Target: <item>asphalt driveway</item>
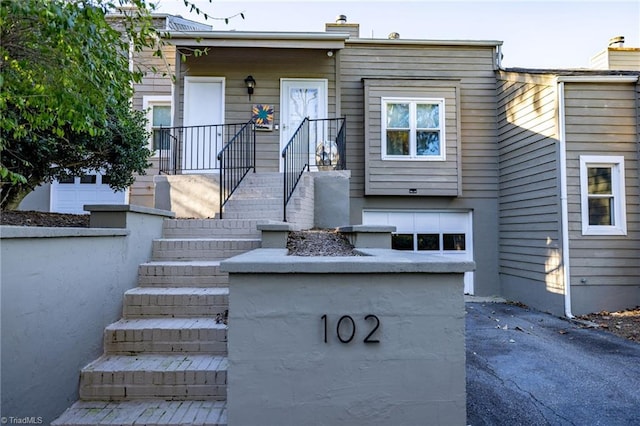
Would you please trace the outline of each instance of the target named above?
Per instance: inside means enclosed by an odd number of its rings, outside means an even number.
[[[600,330],[584,328],[574,323],[537,311],[503,303],[466,302],[467,408],[467,423],[472,426],[493,425],[528,425],[625,426],[640,425],[640,345]]]

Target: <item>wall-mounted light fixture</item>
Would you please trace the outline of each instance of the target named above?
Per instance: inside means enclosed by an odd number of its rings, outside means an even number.
[[[244,81],[246,85],[248,94],[249,94],[249,100],[251,100],[251,96],[254,92],[254,88],[256,84],[256,82],[254,78],[250,75],[246,77]]]

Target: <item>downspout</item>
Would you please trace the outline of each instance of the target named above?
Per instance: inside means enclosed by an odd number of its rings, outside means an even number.
[[[569,231],[567,187],[566,137],[565,102],[564,81],[557,81],[558,117],[560,177],[561,224],[563,277],[564,283],[564,306],[565,316],[570,319],[574,318],[572,311],[571,295],[570,272],[569,239]]]

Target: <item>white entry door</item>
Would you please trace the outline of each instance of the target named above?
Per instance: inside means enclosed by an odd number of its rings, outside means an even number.
[[[372,210],[363,212],[363,224],[370,225],[390,225],[396,227],[396,232],[392,237],[392,245],[394,249],[414,251],[426,253],[434,253],[457,257],[463,260],[473,260],[472,221],[472,212],[414,211],[393,211]],[[464,294],[473,294],[473,272],[466,272],[464,278]]]
[[[224,77],[185,77],[184,86],[184,128],[181,162],[183,173],[215,173],[218,168],[217,154],[224,145],[223,136],[224,132],[222,126],[213,127],[213,125],[222,125],[224,121]]]
[[[306,116],[310,119],[320,119],[327,118],[328,102],[327,93],[328,89],[328,80],[324,79],[283,79],[281,81],[281,92],[280,96],[281,104],[281,109],[280,152],[282,151]],[[310,136],[310,164],[314,164],[315,150],[315,145],[314,138]],[[316,134],[315,123],[310,128],[309,134],[312,135]],[[280,166],[282,171],[283,162],[281,158]]]

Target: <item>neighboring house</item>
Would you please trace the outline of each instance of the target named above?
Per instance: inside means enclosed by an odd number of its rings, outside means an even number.
[[[154,207],[154,176],[157,172],[157,155],[151,159],[152,166],[147,175],[138,176],[134,184],[127,190],[115,192],[108,186],[108,176],[94,172],[89,172],[84,176],[43,184],[26,197],[19,207],[23,210],[50,211],[63,213],[86,214],[82,207],[86,204],[132,204]],[[137,84],[133,104],[135,108],[148,111],[149,129],[152,133],[155,126],[171,126],[172,82],[170,76],[173,72],[176,55],[174,46],[169,44],[164,47],[164,58],[154,56],[152,52],[146,51],[130,57],[132,66],[138,66],[146,72],[141,83]],[[162,14],[154,14],[154,26],[162,31],[210,31],[211,26],[172,15]],[[107,17],[117,28],[119,15],[110,15]],[[154,149],[154,143],[150,140],[150,148]]]
[[[175,67],[175,84],[166,76],[155,74],[136,87],[135,107],[148,109],[156,135],[151,139],[158,156],[148,177],[139,178],[130,191],[130,203],[163,207],[159,187],[166,175],[207,176],[216,192],[219,166],[216,154],[238,131],[240,125],[257,116],[267,119],[256,133],[256,172],[283,172],[281,152],[305,117],[321,120],[307,124],[312,146],[309,161],[322,170],[324,154],[349,171],[349,224],[394,225],[393,248],[449,255],[475,260],[477,269],[465,277],[465,292],[482,296],[500,295],[552,313],[568,315],[640,305],[639,90],[637,49],[608,47],[607,56],[624,55],[603,65],[636,64],[623,71],[505,70],[500,67],[501,41],[404,40],[394,33],[387,39],[359,38],[359,26],[343,19],[327,25],[325,32],[243,32],[202,29],[171,31],[168,66]],[[189,55],[177,62],[175,53],[207,48],[206,56]],[[194,203],[205,194],[201,191],[182,200],[181,204]],[[345,152],[334,146],[345,133]]]

